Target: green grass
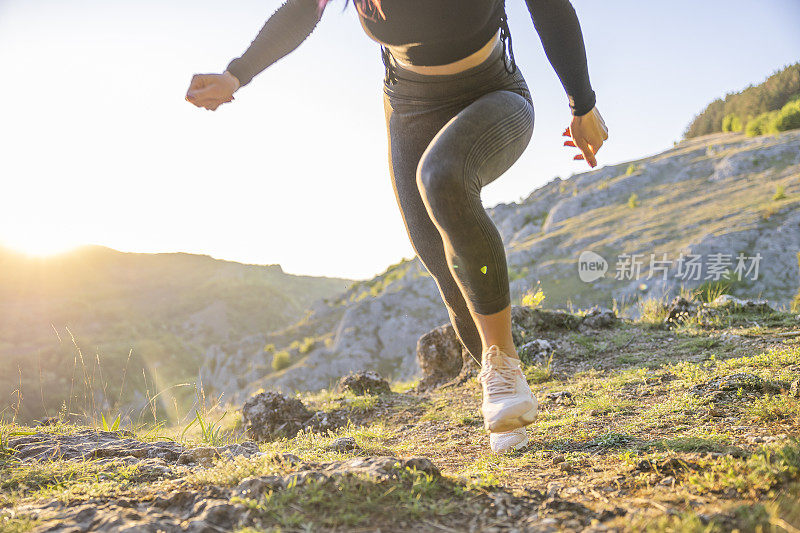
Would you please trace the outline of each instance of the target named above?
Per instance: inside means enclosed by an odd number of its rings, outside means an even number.
[[[270,491],[257,499],[233,497],[231,503],[242,503],[252,510],[264,525],[277,525],[290,528],[305,527],[353,527],[369,525],[373,526],[387,510],[391,509],[391,515],[384,518],[389,523],[401,520],[415,520],[445,516],[457,510],[464,495],[463,489],[423,472],[397,468],[397,480],[380,483],[361,475],[347,476],[335,480],[311,481],[275,492]]]

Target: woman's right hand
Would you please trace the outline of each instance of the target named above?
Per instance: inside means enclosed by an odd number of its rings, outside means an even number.
[[[577,160],[584,159],[593,169],[597,164],[595,155],[608,137],[608,129],[596,105],[590,112],[580,116],[574,116],[570,125],[562,135],[572,138],[571,140],[565,141],[563,146],[576,147],[582,152],[573,158]]]
[[[226,70],[223,74],[197,74],[193,76],[188,90],[185,99],[198,107],[202,107],[206,109],[214,111],[222,104],[234,100],[233,94],[240,86],[239,80]]]

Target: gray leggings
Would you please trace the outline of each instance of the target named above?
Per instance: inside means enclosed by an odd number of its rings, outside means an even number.
[[[482,351],[480,336],[470,313],[491,314],[501,311],[510,304],[508,273],[504,249],[499,233],[483,208],[480,196],[481,189],[504,173],[522,155],[532,136],[534,117],[533,103],[526,83],[519,68],[507,68],[505,49],[498,44],[484,63],[459,73],[450,75],[423,75],[407,70],[395,62],[384,83],[384,105],[389,143],[389,167],[393,187],[411,243],[419,258],[436,282],[458,337],[471,354],[479,359]]]

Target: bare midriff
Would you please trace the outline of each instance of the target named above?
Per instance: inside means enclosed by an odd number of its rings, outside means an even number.
[[[475,52],[464,58],[454,62],[442,65],[427,66],[415,65],[398,60],[396,60],[399,65],[408,70],[417,73],[427,75],[446,75],[458,73],[479,65],[489,57],[494,47],[500,38],[500,30],[498,30],[492,38],[483,46]],[[391,52],[391,47],[387,47]]]

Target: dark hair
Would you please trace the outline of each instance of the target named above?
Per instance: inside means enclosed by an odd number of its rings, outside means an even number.
[[[353,0],[353,2],[356,6],[356,8],[360,15],[374,21],[376,20],[375,13],[379,14],[385,21],[386,18],[381,8],[381,0]],[[330,0],[318,0],[318,10],[320,14],[323,11]],[[348,0],[345,0],[345,8],[346,8]]]

